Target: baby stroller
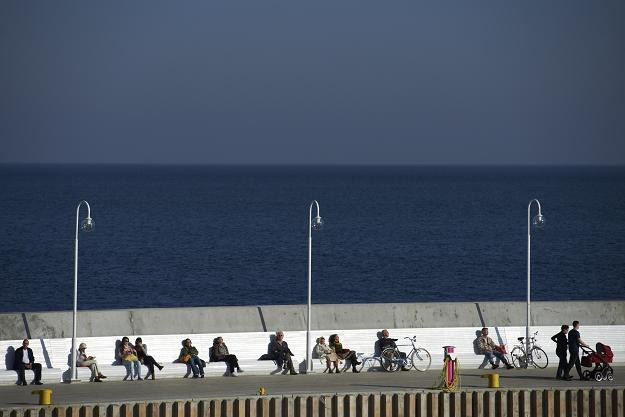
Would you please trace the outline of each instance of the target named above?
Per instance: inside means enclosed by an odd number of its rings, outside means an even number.
[[[593,379],[598,382],[604,380],[612,381],[614,379],[613,374],[613,368],[608,364],[613,362],[613,354],[610,347],[601,343],[596,343],[596,352],[589,348],[582,347],[584,355],[581,359],[581,365],[584,367],[595,367],[591,370],[586,370],[582,373],[585,378]]]

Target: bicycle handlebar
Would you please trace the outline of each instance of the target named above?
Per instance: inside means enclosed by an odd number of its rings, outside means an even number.
[[[417,340],[416,336],[412,336],[414,337],[404,337],[404,339],[407,339],[411,341],[412,342],[416,342],[416,338]]]

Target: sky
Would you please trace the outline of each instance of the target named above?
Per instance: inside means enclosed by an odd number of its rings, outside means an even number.
[[[7,0],[0,3],[0,163],[287,164],[461,164],[625,165],[625,2],[574,0],[506,2],[498,1],[325,1],[305,2],[267,1],[108,1],[104,2]]]

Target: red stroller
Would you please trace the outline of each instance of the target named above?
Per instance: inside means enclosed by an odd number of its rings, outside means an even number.
[[[585,367],[595,367],[591,370],[586,370],[582,373],[585,378],[593,379],[598,382],[604,380],[612,381],[614,379],[613,372],[613,368],[608,364],[613,362],[613,354],[610,347],[601,343],[596,343],[596,352],[589,348],[582,347],[584,355],[581,359],[581,365]]]

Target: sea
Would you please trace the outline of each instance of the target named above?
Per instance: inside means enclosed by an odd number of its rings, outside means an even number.
[[[324,228],[312,232],[312,303],[376,303],[478,301],[522,301],[526,299],[528,226],[528,202],[538,198],[545,221],[544,228],[531,228],[531,300],[565,300],[582,305],[585,300],[625,300],[625,167],[300,166],[43,165],[0,165],[0,312],[72,310],[73,299],[74,259],[77,203],[87,200],[96,226],[92,232],[79,231],[78,308],[82,310],[160,307],[303,304],[307,301],[309,211],[313,199],[319,202]],[[84,204],[79,211],[80,221],[88,215]],[[538,213],[537,204],[531,205],[531,218]]]

